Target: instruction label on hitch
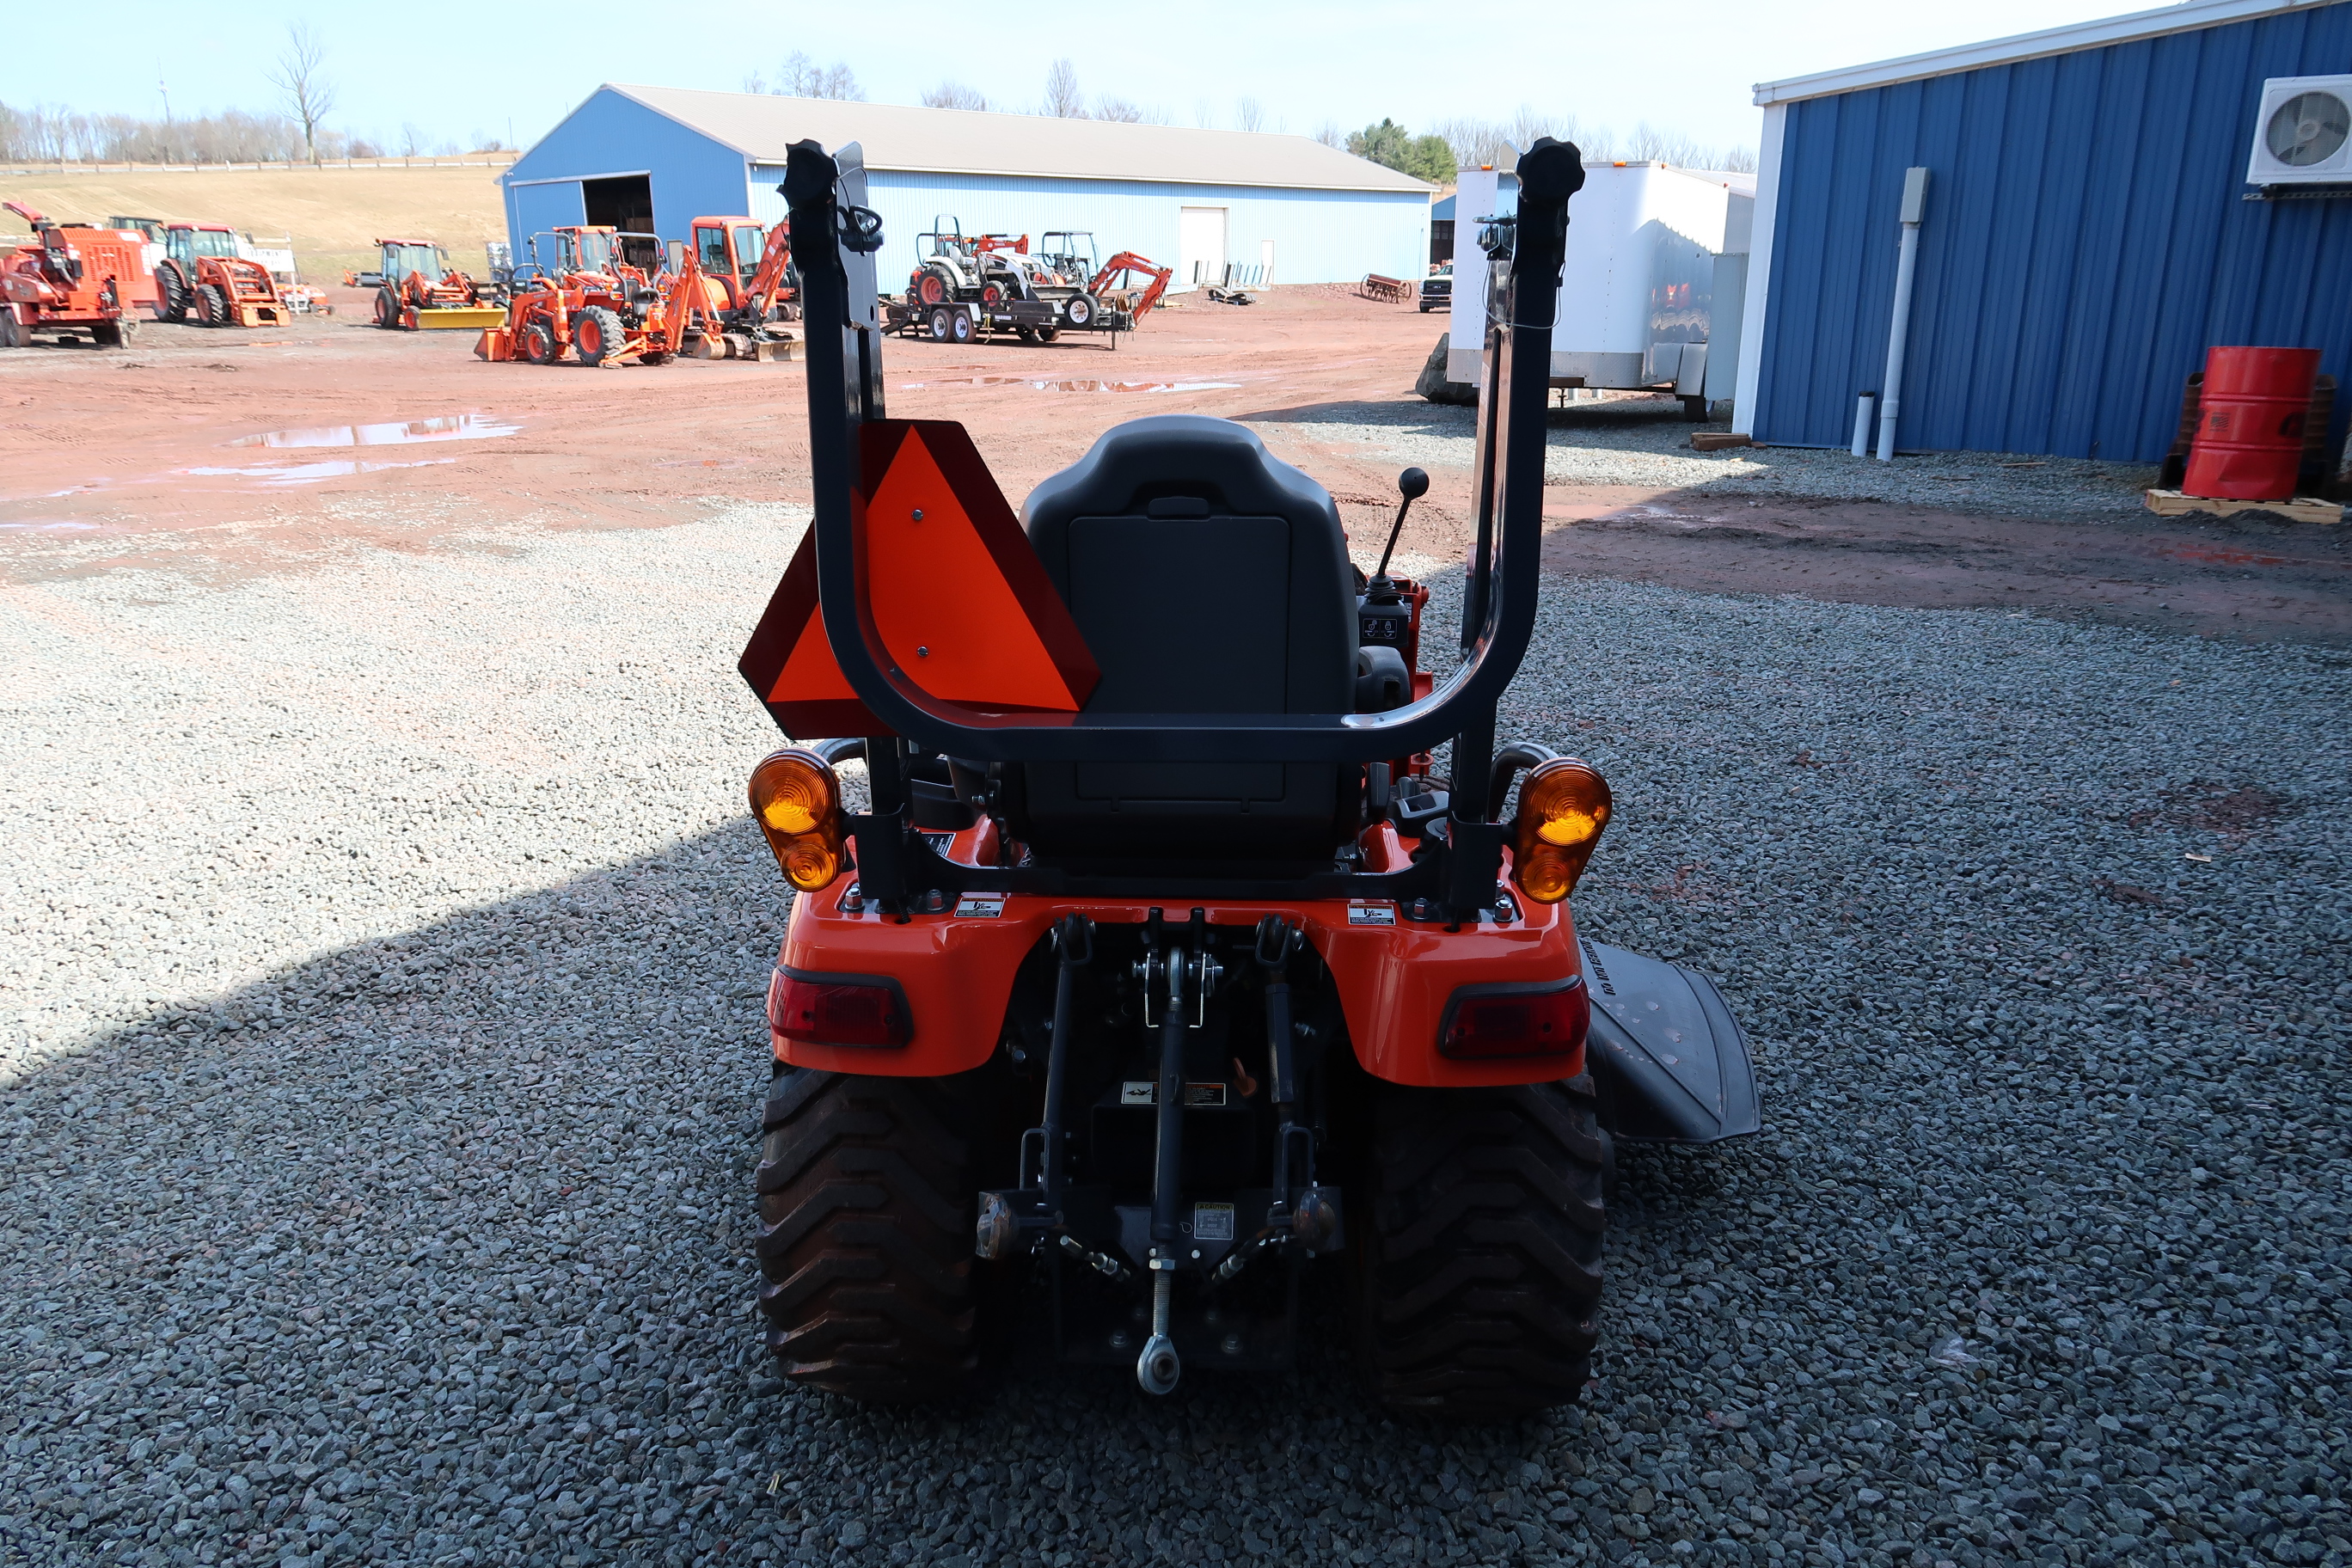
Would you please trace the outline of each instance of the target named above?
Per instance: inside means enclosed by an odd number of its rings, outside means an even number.
[[[954,913],[958,918],[1000,918],[1005,910],[1005,898],[1002,895],[964,895],[956,904]]]
[[[1367,925],[1393,926],[1397,924],[1397,910],[1392,903],[1351,902],[1349,907],[1349,923],[1352,926]]]
[[[1227,1085],[1222,1082],[1193,1082],[1183,1085],[1183,1103],[1188,1107],[1223,1107],[1227,1102]],[[1124,1080],[1121,1085],[1120,1104],[1124,1106],[1152,1106],[1157,1104],[1156,1080]]]
[[[1194,1206],[1192,1233],[1193,1239],[1202,1241],[1231,1241],[1234,1237],[1235,1209],[1232,1204],[1198,1204]]]

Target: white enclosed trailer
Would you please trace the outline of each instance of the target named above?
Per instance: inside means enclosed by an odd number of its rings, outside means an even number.
[[[1701,411],[1711,397],[1727,395],[1727,374],[1735,367],[1741,293],[1718,288],[1718,278],[1744,272],[1744,264],[1727,268],[1720,263],[1745,251],[1753,199],[1753,176],[1678,169],[1660,162],[1588,166],[1585,186],[1572,200],[1549,376],[1553,386],[1673,391]],[[1456,192],[1457,244],[1447,367],[1448,380],[1474,384],[1479,379],[1491,277],[1482,276],[1475,239],[1483,218],[1512,216],[1517,195],[1492,169],[1463,172]],[[1727,363],[1716,376],[1708,375],[1709,349],[1717,339],[1725,340]]]

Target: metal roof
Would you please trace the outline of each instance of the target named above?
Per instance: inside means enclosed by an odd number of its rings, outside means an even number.
[[[2101,19],[1755,85],[1754,102],[1763,106],[1811,99],[2194,30],[2332,4],[2336,0],[2187,0],[2180,4]]]
[[[829,148],[858,141],[870,170],[940,174],[1037,176],[1222,185],[1429,194],[1426,183],[1304,137],[1108,121],[609,83],[604,87],[762,163],[782,163],[791,143],[812,137]]]

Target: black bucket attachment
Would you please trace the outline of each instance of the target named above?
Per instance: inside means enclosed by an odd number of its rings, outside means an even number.
[[[1586,1060],[1596,1082],[1601,1122],[1617,1140],[1630,1142],[1707,1143],[1757,1132],[1760,1124],[1755,1076],[1746,1040],[1714,983],[1694,970],[1580,939],[1584,972],[1593,1005]]]

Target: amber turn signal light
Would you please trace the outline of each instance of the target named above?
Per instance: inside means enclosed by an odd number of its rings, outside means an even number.
[[[750,807],[790,885],[802,891],[815,891],[827,886],[839,876],[844,857],[838,784],[830,766],[812,752],[788,749],[767,757],[753,770],[749,785]]]
[[[1521,784],[1515,826],[1513,881],[1532,900],[1547,904],[1561,902],[1574,889],[1610,817],[1612,801],[1606,781],[1587,763],[1572,758],[1556,758],[1541,763],[1528,773]]]

